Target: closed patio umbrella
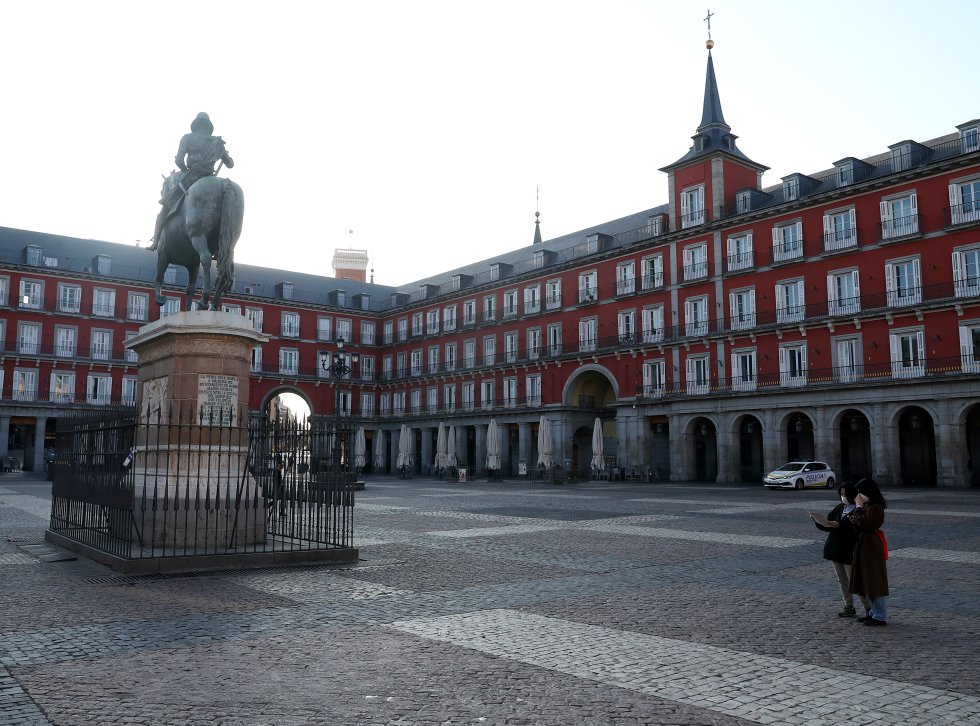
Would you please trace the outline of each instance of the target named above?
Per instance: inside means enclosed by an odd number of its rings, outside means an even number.
[[[538,457],[537,464],[547,469],[551,469],[554,464],[552,453],[553,447],[552,432],[550,422],[543,414],[540,418],[539,425],[537,442],[538,452]]]
[[[456,452],[456,431],[454,425],[450,425],[447,436],[446,463],[446,467],[451,468],[457,467],[458,462]]]
[[[501,468],[499,431],[495,419],[491,419],[488,425],[486,445],[487,459],[487,469],[493,471]]]
[[[404,424],[402,424],[399,436],[399,450],[396,465],[399,469],[412,466],[413,450],[414,447],[409,440],[411,433],[411,428]]]
[[[378,473],[384,470],[386,459],[386,448],[384,445],[384,434],[381,428],[376,430],[373,440],[374,450],[374,468]]]
[[[365,432],[363,427],[358,427],[355,436],[353,463],[356,470],[362,470],[366,463],[366,445]]]
[[[591,468],[597,470],[601,470],[605,468],[603,448],[603,438],[602,423],[600,419],[596,417],[594,425],[592,440],[592,455]]]
[[[446,461],[447,445],[445,425],[440,421],[437,434],[436,451],[434,461],[434,467],[438,472],[447,467]]]

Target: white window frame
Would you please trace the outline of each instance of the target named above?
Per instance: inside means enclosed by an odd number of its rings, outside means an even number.
[[[55,325],[55,356],[63,358],[74,358],[77,354],[77,345],[78,335],[77,328],[69,326]]]
[[[828,300],[828,311],[830,315],[846,315],[859,312],[861,308],[859,270],[855,268],[850,270],[839,270],[829,272],[827,278]],[[850,295],[842,295],[845,291],[850,292]],[[849,287],[849,291],[842,289]]]
[[[980,221],[980,177],[953,181],[949,186],[950,214],[951,225],[965,224]]]
[[[90,356],[92,360],[110,361],[112,357],[113,331],[104,329],[92,329],[90,332]]]
[[[926,371],[926,351],[924,343],[924,332],[921,328],[892,331],[889,336],[891,359],[891,370],[893,378],[916,378],[924,376]]]
[[[686,390],[688,395],[705,395],[710,393],[711,383],[710,354],[703,354],[701,355],[694,355],[686,357],[685,366],[685,374]]]
[[[408,317],[402,317],[397,319],[397,327],[398,341],[401,342],[407,341],[408,337]]]
[[[756,327],[756,315],[755,292],[754,287],[731,290],[729,296],[730,330],[746,330]]]
[[[663,259],[663,254],[652,255],[641,259],[641,288],[644,290],[661,288],[664,284]]]
[[[980,150],[980,126],[972,126],[961,129],[962,153],[971,153]]]
[[[149,298],[148,294],[129,291],[128,295],[127,304],[127,316],[129,320],[146,321],[148,318]]]
[[[862,377],[861,340],[860,336],[842,336],[832,339],[832,348],[834,380],[839,383],[851,383],[859,381]]]
[[[803,257],[802,221],[793,222],[774,225],[772,229],[772,256],[774,262],[778,262]]]
[[[519,352],[519,331],[510,331],[504,334],[504,361],[508,363],[513,363],[518,360]]]
[[[279,373],[283,375],[297,375],[299,367],[299,351],[294,348],[281,348],[279,352]]]
[[[252,349],[251,356],[251,372],[262,372],[262,346],[256,346]]]
[[[502,385],[502,403],[505,408],[513,408],[517,406],[518,400],[518,391],[517,378],[512,376],[503,378]]]
[[[709,323],[708,320],[708,296],[705,295],[701,296],[697,296],[686,299],[684,303],[685,319],[685,335],[690,336],[704,336],[708,334]]]
[[[547,280],[546,287],[546,308],[550,310],[562,307],[562,288],[561,279]]]
[[[597,344],[598,321],[596,317],[583,318],[579,322],[579,352],[592,352],[596,350]]]
[[[562,326],[559,322],[554,324],[549,324],[547,328],[548,342],[548,356],[557,356],[562,354],[563,337],[562,332]]]
[[[250,321],[254,329],[259,332],[262,332],[264,315],[262,308],[250,307],[246,307],[245,314],[246,319]]]
[[[390,320],[386,320],[383,324],[383,343],[387,345],[394,343],[394,321]]]
[[[596,270],[590,270],[579,274],[578,279],[579,284],[578,295],[578,303],[593,302],[598,301],[598,293],[597,284],[598,276]]]
[[[87,376],[86,391],[86,402],[95,405],[108,405],[112,402],[111,398],[112,390],[112,379],[111,374],[91,373]]]
[[[471,381],[464,381],[461,385],[461,402],[463,410],[469,412],[473,411],[475,407],[475,382]]]
[[[645,360],[642,367],[643,385],[643,396],[650,398],[658,398],[663,396],[666,391],[666,363],[664,359]]]
[[[463,302],[463,325],[471,325],[476,323],[476,299],[472,299]]]
[[[455,371],[457,367],[457,345],[455,342],[445,343],[444,351],[445,371],[450,372]]]
[[[300,330],[300,317],[297,312],[287,311],[281,311],[281,322],[280,335],[283,337],[298,338]]]
[[[20,293],[18,299],[17,306],[24,309],[42,309],[44,300],[43,297],[44,286],[43,281],[22,279],[20,282]]]
[[[483,337],[483,365],[487,366],[496,364],[496,335],[491,335]]]
[[[654,344],[662,342],[664,338],[664,304],[657,304],[644,307],[641,312],[641,321],[642,339],[643,343]]]
[[[430,335],[439,333],[440,325],[440,310],[438,308],[426,311],[426,333]]]
[[[431,375],[439,372],[440,360],[440,345],[435,345],[428,348],[428,371]]]
[[[917,193],[912,191],[887,197],[880,202],[881,228],[881,238],[885,240],[903,238],[919,234],[919,222],[917,206]],[[896,214],[895,204],[900,204],[908,209],[903,209],[900,215]]]
[[[451,305],[445,307],[443,311],[443,317],[444,319],[443,328],[445,332],[456,331],[456,321],[457,305]]]
[[[68,403],[73,403],[75,399],[75,385],[76,377],[73,371],[52,370],[51,374],[50,383],[50,394],[49,398],[51,402],[63,404]]]
[[[430,413],[436,413],[439,409],[439,399],[438,395],[439,391],[438,386],[429,386],[426,391],[426,399],[427,411]]]
[[[708,276],[708,250],[707,243],[702,241],[685,247],[682,252],[683,268],[683,281],[689,281],[703,279]]]
[[[851,248],[857,245],[856,213],[854,207],[843,209],[828,210],[823,216],[824,240],[824,251],[832,251]]]
[[[326,316],[318,316],[317,323],[317,340],[320,341],[329,342],[333,340],[333,321],[332,317]]]
[[[443,394],[444,410],[449,413],[455,412],[456,408],[456,384],[447,384],[443,386]]]
[[[494,404],[494,387],[495,382],[494,379],[485,379],[481,381],[481,408],[485,410],[493,409]]]
[[[524,288],[524,314],[533,314],[539,312],[541,308],[541,286],[538,284]]]
[[[959,297],[970,297],[980,295],[980,246],[974,246],[954,249],[952,253],[952,264],[954,288],[954,296]]]
[[[777,282],[775,288],[777,323],[786,323],[799,322],[805,319],[806,309],[804,280],[801,278],[793,280],[785,280]]]
[[[376,324],[372,321],[363,321],[362,319],[360,327],[360,342],[365,345],[374,345],[376,340],[375,336],[376,332]]]
[[[11,392],[13,400],[18,401],[32,401],[36,400],[38,391],[38,369],[27,369],[15,368],[13,375]]]
[[[41,350],[41,341],[42,325],[39,323],[18,321],[18,339],[17,352],[22,355],[27,355],[32,356],[40,354]]]
[[[525,381],[525,394],[526,404],[532,407],[536,407],[540,406],[542,402],[541,393],[541,374],[527,374]]]
[[[886,300],[889,307],[895,307],[920,304],[922,300],[922,287],[921,266],[920,257],[916,256],[887,261],[885,265]],[[907,273],[911,275],[911,284],[903,280]]]
[[[807,385],[808,371],[806,341],[798,341],[780,346],[779,351],[780,382],[783,387],[801,387]]]
[[[751,230],[727,237],[727,268],[729,272],[753,268],[754,264],[753,243]]]
[[[530,360],[535,360],[539,358],[541,354],[541,350],[542,336],[540,327],[533,327],[526,330],[526,357]]]
[[[423,335],[423,316],[422,312],[412,313],[411,334],[414,337],[418,337]]]
[[[483,298],[483,321],[486,323],[495,322],[497,318],[496,311],[496,295],[488,295]]]
[[[512,290],[508,290],[503,293],[503,314],[504,318],[509,318],[516,317],[518,313],[518,291],[514,289]]]
[[[617,264],[616,271],[616,295],[622,295],[633,294],[636,290],[636,266],[635,261],[629,260]]]
[[[463,341],[463,367],[467,369],[476,367],[478,362],[476,355],[476,339],[469,339]]]
[[[617,331],[620,344],[631,345],[637,342],[639,338],[636,320],[636,309],[620,310],[617,315]]]
[[[96,288],[93,290],[92,311],[92,315],[99,317],[113,317],[115,313],[115,290],[108,288]]]
[[[960,323],[959,332],[961,355],[961,370],[965,373],[980,373],[980,321],[975,321]]]
[[[65,313],[79,313],[81,305],[81,286],[63,283],[58,283],[58,311]]]
[[[413,349],[411,352],[410,374],[413,376],[418,376],[422,375],[423,369],[423,349]]]
[[[372,418],[376,412],[374,410],[375,406],[375,393],[361,392],[360,409],[360,415],[366,418]]]
[[[740,392],[757,390],[757,353],[755,348],[735,349],[731,354],[731,390]]]
[[[681,206],[681,228],[685,229],[696,226],[702,225],[706,222],[705,205],[705,189],[703,184],[682,189],[680,196]]]

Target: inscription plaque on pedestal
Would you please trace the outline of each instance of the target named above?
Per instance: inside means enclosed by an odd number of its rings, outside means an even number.
[[[225,375],[201,374],[198,380],[198,407],[201,417],[201,425],[232,425],[239,400],[239,381],[237,377]]]

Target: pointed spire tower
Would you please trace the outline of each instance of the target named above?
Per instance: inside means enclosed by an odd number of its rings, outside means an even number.
[[[709,30],[707,68],[701,121],[693,138],[694,144],[685,155],[673,163],[660,169],[668,174],[671,203],[671,229],[681,229],[707,223],[724,216],[727,210],[734,208],[736,193],[746,189],[760,190],[762,174],[769,168],[751,160],[740,151],[736,144],[737,136],[731,133],[731,128],[724,119],[711,51],[714,46]]]
[[[535,229],[533,243],[535,245],[543,243],[540,229],[539,194],[539,187],[536,191],[536,206],[539,210],[535,212]]]

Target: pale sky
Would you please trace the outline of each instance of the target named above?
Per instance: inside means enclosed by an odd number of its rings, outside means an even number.
[[[394,0],[330,2],[57,2],[0,2],[0,66],[3,70],[5,148],[0,183],[0,226],[143,245],[152,234],[162,175],[171,171],[178,141],[198,111],[207,111],[237,164],[223,173],[244,187],[247,213],[235,261],[328,275],[334,247],[367,248],[378,284],[400,285],[531,243],[537,185],[545,240],[667,202],[666,175],[656,170],[684,155],[700,118],[706,59],[706,6],[656,0],[497,0]],[[974,0],[777,2],[773,0],[711,0],[714,59],[724,113],[745,155],[767,166],[766,185],[791,172],[820,172],[842,157],[878,154],[897,141],[935,138],[980,115],[976,77],[980,62],[980,4]]]

